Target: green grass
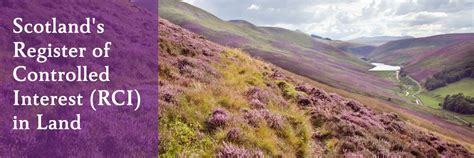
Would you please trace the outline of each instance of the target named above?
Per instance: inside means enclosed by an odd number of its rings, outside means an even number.
[[[439,104],[442,100],[442,98],[436,98],[436,97],[431,95],[430,93],[424,92],[418,95],[418,96],[422,101],[424,105],[435,109],[441,109],[441,106],[440,108]]]
[[[460,93],[462,93],[469,96],[474,96],[474,79],[470,78],[468,78],[457,82],[453,83],[441,88],[431,91],[424,91],[417,96],[421,99],[425,106],[435,109],[437,109],[442,113],[443,113],[449,117],[456,116],[463,119],[464,120],[469,122],[474,123],[474,115],[464,115],[452,112],[449,112],[441,109],[443,108],[439,104],[443,102],[445,96]]]
[[[250,108],[249,102],[245,96],[246,91],[252,87],[257,87],[272,94],[273,97],[278,96],[282,93],[292,97],[296,95],[294,90],[294,86],[291,82],[280,81],[277,83],[284,83],[283,89],[276,88],[267,88],[265,76],[261,73],[266,70],[267,65],[237,50],[227,49],[221,55],[219,62],[212,64],[221,75],[213,84],[208,84],[195,81],[190,83],[189,87],[185,88],[183,93],[177,96],[177,103],[173,105],[162,106],[160,120],[160,137],[161,141],[160,146],[160,157],[195,157],[192,155],[198,155],[206,157],[212,157],[222,142],[226,141],[226,134],[232,128],[239,128],[243,134],[241,142],[231,142],[237,145],[249,149],[258,149],[273,157],[283,156],[284,157],[292,157],[298,154],[303,156],[311,154],[311,136],[312,130],[309,117],[291,101],[289,106],[283,106],[275,99],[270,99],[266,107],[271,113],[282,116],[286,119],[282,129],[275,129],[270,127],[267,123],[263,123],[258,127],[251,126],[244,121],[242,117],[242,110]],[[232,118],[226,126],[215,131],[209,131],[206,125],[206,121],[214,109],[219,108],[217,107],[226,109]],[[171,69],[168,71],[177,71]]]
[[[443,96],[455,94],[460,93],[462,93],[467,96],[474,96],[474,79],[472,78],[467,78],[460,81],[450,84],[447,86],[431,91],[430,93]]]
[[[461,118],[469,122],[474,123],[474,116],[472,115],[463,115],[465,116],[460,116]]]
[[[440,109],[439,102],[440,104],[443,100],[445,96],[459,93],[463,93],[465,95],[470,96],[474,96],[474,79],[470,78],[467,78],[460,81],[453,83],[441,88],[431,91],[426,91],[420,94],[419,96],[425,105],[438,109]]]

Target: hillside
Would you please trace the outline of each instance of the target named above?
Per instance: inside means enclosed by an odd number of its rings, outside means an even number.
[[[474,57],[472,56],[474,48],[474,33],[467,33],[463,34],[449,34],[433,36],[421,38],[417,38],[393,41],[378,47],[369,56],[373,61],[382,62],[394,65],[403,65],[405,73],[406,72],[415,79],[419,81],[423,81],[434,74],[443,70],[448,69],[465,64],[474,62]]]
[[[162,0],[160,3],[160,16],[165,19],[171,22],[204,36],[207,39],[225,46],[229,46],[242,49],[251,55],[272,63],[297,74],[305,76],[332,86],[356,92],[378,96],[397,98],[389,89],[393,89],[395,85],[388,81],[377,77],[367,72],[371,65],[361,60],[357,57],[353,55],[335,47],[317,40],[306,34],[296,31],[273,27],[259,27],[243,20],[224,21],[209,13],[203,10],[183,2],[175,0]]]
[[[458,93],[462,93],[467,96],[474,96],[474,89],[472,88],[474,84],[474,79],[470,78],[467,78],[460,81],[453,83],[441,88],[435,89],[437,90],[423,92],[420,96],[426,105],[430,106],[437,109],[441,108],[439,104],[443,102],[445,96],[449,95],[453,95]]]
[[[369,105],[328,92],[310,83],[305,83],[296,76],[270,64],[252,58],[239,50],[227,48],[206,40],[201,36],[188,31],[165,20],[159,19],[159,99],[160,103],[159,120],[159,157],[192,157],[201,156],[210,157],[214,156],[221,157],[309,157],[318,155],[329,156],[376,156],[431,157],[436,156],[459,157],[469,157],[474,155],[462,146],[446,142],[437,136],[415,128],[402,120],[399,115],[371,110]]]
[[[349,42],[361,44],[375,46],[379,46],[389,42],[392,41],[407,39],[410,39],[414,37],[408,36],[376,36],[374,37],[361,37],[347,41]]]
[[[355,56],[361,58],[366,58],[370,53],[376,49],[376,46],[363,44],[355,43],[346,41],[336,40],[330,40],[316,39],[316,40],[326,44],[330,45],[343,51],[351,53]]]

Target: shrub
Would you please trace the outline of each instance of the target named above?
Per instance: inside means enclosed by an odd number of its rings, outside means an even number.
[[[279,115],[268,113],[265,118],[265,119],[270,127],[276,129],[282,129],[283,127],[283,117]]]
[[[304,93],[309,94],[314,88],[307,84],[301,84],[303,85],[298,85],[295,89],[299,91],[306,92]]]
[[[237,143],[242,141],[243,139],[243,135],[240,129],[238,128],[233,128],[229,130],[226,135],[226,139],[231,142]]]
[[[260,151],[252,151],[224,142],[222,147],[218,149],[216,156],[216,157],[221,158],[240,158],[249,157],[258,158],[262,158],[264,157],[262,152]]]
[[[397,142],[393,143],[393,144],[390,149],[390,150],[395,151],[403,151],[404,149],[404,147],[402,143],[400,142]]]
[[[247,120],[248,124],[249,124],[255,127],[259,127],[259,126],[264,120],[268,125],[268,126],[275,129],[279,129],[283,128],[284,120],[282,116],[275,114],[274,114],[269,111],[265,109],[256,109],[252,110],[245,110],[244,113],[244,119]]]
[[[354,112],[356,112],[360,111],[362,105],[359,103],[355,101],[351,100],[347,102],[346,105],[347,106],[351,108]]]
[[[344,141],[341,145],[341,147],[340,148],[342,153],[347,152],[353,152],[357,150],[357,146],[353,143],[352,142]]]
[[[228,144],[224,142],[222,147],[219,149],[218,149],[216,157],[221,158],[238,157],[250,157],[250,152],[243,148],[238,147],[231,144]]]
[[[246,120],[248,124],[254,127],[259,127],[262,121],[263,121],[265,117],[262,113],[261,110],[244,110],[244,115],[243,115],[245,120]]]
[[[250,99],[250,105],[254,108],[258,109],[262,109],[265,108],[265,104],[260,101],[261,100],[256,99],[252,99],[251,101]]]
[[[246,96],[247,96],[249,100],[257,100],[263,103],[267,103],[268,101],[269,93],[263,90],[262,90],[259,88],[253,87],[255,88],[252,88],[246,92]]]
[[[215,110],[214,110],[209,118],[208,117],[207,123],[210,129],[215,129],[220,127],[224,127],[229,119],[229,117],[227,113],[224,109],[219,108]]]
[[[297,101],[298,105],[303,106],[311,106],[313,104],[310,98],[306,96],[302,95],[298,95],[297,97]]]

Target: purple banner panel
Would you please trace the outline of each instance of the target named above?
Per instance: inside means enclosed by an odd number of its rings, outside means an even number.
[[[131,1],[125,0],[107,1],[85,0],[70,1],[54,0],[0,0],[0,150],[0,157],[156,157],[158,148],[158,105],[157,101],[158,83],[158,46],[158,20],[157,1]]]

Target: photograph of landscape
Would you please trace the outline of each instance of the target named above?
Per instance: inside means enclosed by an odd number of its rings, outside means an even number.
[[[158,36],[158,105],[158,157],[367,157],[474,157],[474,0],[290,0],[159,0]]]

